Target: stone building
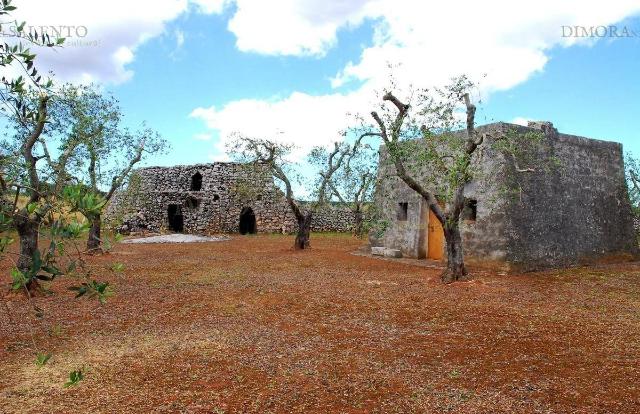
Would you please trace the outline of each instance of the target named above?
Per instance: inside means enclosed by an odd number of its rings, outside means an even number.
[[[566,266],[604,260],[618,260],[635,256],[638,250],[624,174],[622,144],[559,133],[551,123],[530,123],[528,127],[499,123],[479,127],[478,131],[487,135],[475,168],[474,180],[465,187],[466,204],[461,222],[464,254],[467,263],[502,269],[523,271]],[[383,233],[371,238],[372,245],[401,250],[406,257],[443,260],[444,236],[440,224],[421,197],[399,179],[382,148],[375,205],[386,228]],[[532,164],[539,168],[524,173],[507,153],[491,149],[492,138],[508,130],[522,137],[532,132],[544,135],[545,150],[534,154]],[[430,175],[429,165],[421,166],[417,178],[425,183]],[[543,168],[544,160],[556,160],[556,168]]]
[[[282,192],[275,184],[271,175],[265,167],[235,163],[217,162],[215,163],[168,167],[151,167],[139,169],[134,173],[127,189],[117,195],[107,209],[107,220],[125,231],[142,229],[156,232],[167,231],[204,234],[227,233],[289,233],[297,230],[297,224]],[[319,211],[314,217],[312,231],[351,231],[353,224],[353,214],[346,206],[332,205]]]

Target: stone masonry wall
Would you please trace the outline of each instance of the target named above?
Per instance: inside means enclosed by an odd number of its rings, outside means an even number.
[[[257,232],[292,233],[298,228],[294,217],[280,189],[275,185],[272,177],[265,168],[236,163],[214,163],[184,166],[168,167],[148,167],[136,171],[127,190],[120,193],[114,198],[107,211],[107,220],[117,225],[119,220],[128,223],[129,227],[145,229],[156,232],[169,230],[168,211],[169,205],[176,205],[181,209],[184,225],[184,232],[205,234],[238,232],[241,212],[246,208],[250,208],[255,215]],[[346,206],[331,206],[318,212],[314,217],[312,231],[351,231],[353,224],[353,216]],[[197,172],[202,176],[202,188],[197,191],[191,190],[192,179]]]
[[[511,200],[506,209],[507,224],[505,229],[509,237],[507,256],[510,263],[519,269],[528,270],[551,267],[559,267],[594,261],[603,258],[623,257],[637,254],[637,242],[628,194],[625,183],[622,144],[586,138],[560,133],[552,128],[550,132],[551,153],[559,162],[558,168],[533,174],[525,174],[520,181],[522,196]]]

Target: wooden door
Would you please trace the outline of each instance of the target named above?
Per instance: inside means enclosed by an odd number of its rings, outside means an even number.
[[[429,208],[429,213],[427,233],[427,258],[434,260],[442,260],[444,253],[444,233],[442,225],[434,213]]]

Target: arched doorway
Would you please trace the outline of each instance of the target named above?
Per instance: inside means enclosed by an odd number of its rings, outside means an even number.
[[[253,211],[250,207],[246,207],[241,210],[239,225],[239,230],[240,234],[255,234],[257,231],[256,220],[255,215]]]

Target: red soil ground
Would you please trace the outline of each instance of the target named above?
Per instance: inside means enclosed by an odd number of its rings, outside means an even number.
[[[2,290],[0,308],[0,413],[131,413],[332,412],[355,413],[379,412],[532,413],[561,412],[584,413],[640,413],[640,264],[613,265],[513,276],[496,275],[476,270],[472,281],[443,285],[438,282],[439,270],[351,254],[361,242],[348,237],[313,235],[311,251],[293,252],[291,236],[236,237],[228,242],[181,245],[118,245],[111,254],[89,259],[93,265],[108,267],[113,261],[126,264],[122,277],[108,276],[117,293],[104,306],[90,299],[72,299],[66,288],[73,282],[62,279],[53,285],[54,295],[36,300],[45,317],[36,322],[25,298]],[[42,369],[35,366],[29,330],[34,332],[38,346],[54,355]],[[84,368],[86,378],[75,387],[62,388],[70,370]],[[6,262],[0,265],[3,284],[8,281]]]

